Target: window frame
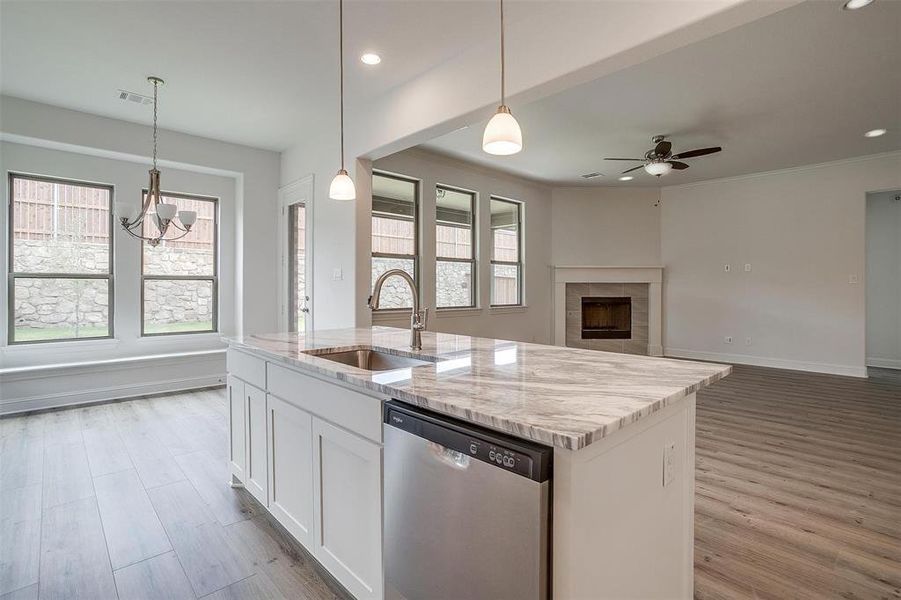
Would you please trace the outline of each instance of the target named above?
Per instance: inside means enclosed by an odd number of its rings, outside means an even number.
[[[220,197],[174,192],[161,191],[161,197],[212,202],[214,207],[213,248],[213,276],[193,275],[145,275],[144,270],[144,252],[146,241],[141,240],[140,255],[140,309],[139,313],[140,327],[140,337],[158,337],[178,335],[191,335],[215,333],[219,332],[219,255]],[[148,280],[153,281],[210,281],[212,285],[211,297],[213,305],[212,310],[211,329],[152,333],[145,332],[145,285]],[[145,187],[142,191],[142,200],[148,191]]]
[[[489,211],[490,255],[490,271],[489,308],[525,307],[524,299],[524,203],[513,199],[492,195],[489,199]],[[517,207],[517,261],[502,261],[494,259],[494,229],[491,224],[490,201],[497,201],[512,204]],[[494,303],[494,265],[513,266],[517,267],[517,301],[513,303],[499,304]]]
[[[479,285],[477,248],[479,220],[478,215],[478,192],[450,185],[438,183],[435,187],[436,202],[435,221],[436,242],[435,255],[436,263],[435,300],[436,310],[459,310],[477,308],[478,304]],[[439,223],[437,216],[438,201],[437,196],[439,189],[470,195],[471,200],[470,211],[472,222],[469,228],[470,232],[471,258],[467,259],[442,257],[437,255],[437,230]],[[438,305],[437,275],[438,263],[445,262],[470,263],[471,271],[470,275],[471,287],[471,301],[468,305],[452,306],[442,306]]]
[[[414,251],[413,255],[378,252],[370,251],[370,281],[372,273],[372,258],[380,258],[413,260],[413,277],[417,293],[421,299],[421,275],[420,271],[421,259],[420,237],[421,217],[420,213],[422,180],[396,173],[373,169],[372,177],[379,176],[414,184],[413,229],[413,245]],[[411,307],[403,308],[384,308],[374,309],[372,313],[381,314],[402,313],[412,311]],[[372,218],[374,214],[371,205],[369,222],[370,240],[372,239]],[[372,289],[370,283],[370,294]]]
[[[8,227],[7,292],[8,309],[7,314],[7,345],[20,345],[96,341],[115,338],[115,286],[114,282],[115,220],[114,214],[115,198],[115,186],[110,184],[28,173],[8,171]],[[108,247],[109,264],[107,273],[39,273],[15,271],[14,244],[15,215],[14,210],[14,179],[22,179],[81,187],[105,189],[109,191],[109,240]],[[15,282],[16,278],[29,279],[64,279],[107,280],[107,323],[108,334],[104,336],[95,336],[80,338],[66,338],[35,340],[15,340]]]

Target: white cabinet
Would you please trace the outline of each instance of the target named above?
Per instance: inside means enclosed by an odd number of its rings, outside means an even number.
[[[245,488],[264,506],[268,506],[267,422],[266,393],[246,382],[244,386],[248,408],[246,414],[247,423],[246,430],[247,434],[246,441],[247,448]]]
[[[245,386],[244,382],[230,374],[227,379],[227,396],[229,408],[229,458],[231,475],[243,483],[245,479],[246,449],[246,425],[247,401],[244,390]]]
[[[313,445],[313,505],[314,529],[313,554],[358,600],[379,599],[383,597],[382,530],[382,492],[381,488],[382,450],[381,446],[313,416],[312,423]]]
[[[270,394],[268,398],[268,447],[269,469],[269,510],[282,525],[306,548],[311,549],[313,540],[313,456],[312,417],[309,413]]]

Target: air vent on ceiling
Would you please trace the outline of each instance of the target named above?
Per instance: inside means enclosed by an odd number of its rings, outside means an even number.
[[[149,105],[153,103],[152,97],[147,96],[119,89],[118,92],[118,96],[120,100],[138,104]]]
[[[584,174],[580,176],[585,179],[589,179],[597,177],[602,177],[603,175],[602,173],[598,172],[591,172],[593,173]]]

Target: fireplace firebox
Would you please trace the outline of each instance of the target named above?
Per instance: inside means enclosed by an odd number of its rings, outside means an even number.
[[[631,339],[631,297],[581,297],[582,339]]]

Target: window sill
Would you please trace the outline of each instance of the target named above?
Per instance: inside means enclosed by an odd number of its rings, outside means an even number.
[[[436,318],[449,317],[457,317],[470,316],[482,313],[482,308],[478,307],[461,307],[459,308],[450,307],[446,308],[437,308],[435,311]]]
[[[89,339],[76,339],[64,341],[55,341],[24,343],[8,344],[2,347],[3,354],[13,354],[21,352],[49,351],[64,350],[98,350],[114,348],[120,344],[120,340],[116,338],[109,338]]]
[[[529,306],[525,305],[511,305],[509,306],[493,306],[489,308],[489,314],[507,314],[522,313],[527,312]]]
[[[190,333],[181,333],[141,336],[136,339],[137,342],[143,344],[153,344],[151,343],[161,344],[167,341],[179,341],[177,342],[190,341],[206,342],[215,341],[223,341],[226,336],[219,332],[204,332]]]

